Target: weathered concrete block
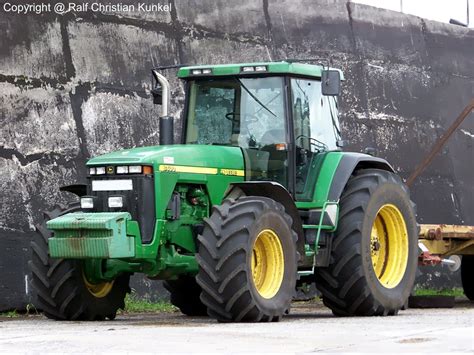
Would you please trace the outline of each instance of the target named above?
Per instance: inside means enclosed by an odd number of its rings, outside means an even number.
[[[128,87],[139,88],[150,83],[150,70],[153,66],[175,64],[177,55],[174,39],[167,37],[163,34],[138,28],[134,26],[108,23],[90,23],[79,22],[75,23],[69,23],[68,28],[71,50],[77,79],[87,83],[96,81]]]
[[[83,118],[84,126],[88,144],[89,152],[93,156],[121,149],[147,145],[153,145],[158,144],[159,138],[158,132],[159,124],[157,110],[153,104],[151,99],[147,99],[125,95],[121,96],[109,93],[95,93],[82,106]]]
[[[45,77],[55,79],[66,80],[67,76],[65,71],[64,56],[62,50],[62,39],[59,21],[46,21],[38,16],[13,15],[2,10],[0,13],[0,34],[0,74],[7,75],[12,75],[25,76],[33,78]]]
[[[27,304],[33,302],[33,291],[30,284],[31,280],[29,273],[26,273],[27,265],[31,255],[29,248],[32,234],[14,230],[5,230],[0,227],[0,249],[2,252],[2,256],[0,259],[0,312],[14,309],[23,310]]]
[[[326,52],[335,52],[342,51],[351,53],[352,49],[351,35],[346,5],[346,1],[338,0],[304,0],[296,2],[289,0],[281,0],[277,1],[269,1],[268,12],[271,25],[271,32],[275,48],[279,58],[285,58],[283,54],[292,54],[289,58],[306,58],[317,55],[319,56]]]
[[[474,84],[474,77],[473,73],[474,61],[474,30],[454,25],[436,22],[437,21],[423,20],[426,46],[428,54],[428,62],[432,69],[437,71],[446,73],[467,79]],[[472,88],[471,97],[474,92]]]
[[[0,144],[3,148],[16,150],[28,160],[28,155],[54,153],[69,157],[77,155],[78,151],[78,141],[75,122],[73,116],[68,93],[63,90],[56,89],[46,86],[39,88],[21,88],[9,83],[0,83],[0,124],[2,128],[0,132]]]
[[[106,11],[107,9],[101,11],[102,14],[116,17],[119,19],[133,19],[145,21],[151,21],[163,23],[171,23],[171,11],[157,11],[154,9],[160,9],[156,6],[159,4],[164,5],[171,5],[168,7],[172,8],[172,3],[164,1],[158,2],[154,0],[142,0],[138,1],[134,0],[122,0],[118,2],[124,10],[128,7],[130,11]],[[100,4],[100,2],[95,0],[90,0],[87,2]],[[114,4],[115,3],[102,2],[102,5]],[[102,9],[99,6],[98,9]]]
[[[183,44],[184,58],[186,62],[190,62],[194,64],[215,64],[234,63],[254,61],[266,61],[270,60],[270,53],[268,47],[264,45],[257,45],[249,43],[232,41],[221,39],[205,39],[199,40],[187,37],[183,38]]]
[[[386,61],[414,64],[421,66],[426,59],[428,55],[426,48],[421,20],[417,17],[393,11],[381,9],[355,3],[350,3],[348,6],[350,10],[350,18],[352,21],[352,27],[358,53],[364,58],[382,59]]]
[[[187,0],[183,1],[175,1],[178,20],[183,23],[191,27],[191,33],[193,27],[203,27],[217,33],[219,37],[225,38],[229,34],[235,34],[244,33],[251,36],[268,38],[268,31],[266,26],[263,1],[237,1],[233,2],[224,0],[210,0],[192,1]]]
[[[47,155],[28,163],[22,163],[14,154],[11,159],[0,158],[0,191],[2,191],[2,204],[0,204],[0,228],[12,229],[22,231],[33,231],[36,223],[42,220],[42,211],[52,209],[55,204],[68,202],[77,199],[68,193],[60,193],[59,186],[76,183],[80,178],[84,162],[80,160],[68,160],[62,157]]]

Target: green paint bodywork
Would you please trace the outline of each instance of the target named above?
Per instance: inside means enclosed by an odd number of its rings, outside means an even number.
[[[111,213],[74,213],[65,215],[49,221],[47,226],[55,235],[50,240],[50,253],[52,257],[82,259],[86,278],[91,282],[99,282],[103,280],[112,280],[122,273],[140,272],[157,279],[173,279],[183,274],[194,275],[199,271],[195,256],[197,227],[203,224],[203,219],[210,215],[212,206],[221,204],[230,183],[244,181],[246,168],[242,151],[239,147],[204,145],[170,145],[127,149],[99,156],[88,161],[87,167],[127,165],[143,165],[152,167],[154,184],[155,221],[153,236],[149,243],[143,244],[138,222],[131,219],[131,215],[125,212]],[[338,205],[338,201],[328,201],[330,187],[343,154],[339,151],[320,152],[312,162],[307,185],[302,193],[296,196],[295,206],[300,210],[319,209],[323,211],[329,204]],[[192,69],[212,68],[212,76],[244,75],[240,72],[243,66],[265,65],[268,70],[264,74],[293,75],[320,78],[323,66],[298,63],[279,62],[265,63],[254,63],[185,67],[179,70],[178,77],[188,79],[205,76],[191,74]],[[306,245],[306,259],[311,267],[317,254],[318,241],[313,245]],[[303,225],[303,229],[316,229],[318,238],[321,230],[334,230],[337,226],[324,226],[321,219],[317,225]],[[179,212],[170,207],[171,198],[179,200]],[[245,76],[258,75],[263,73],[245,73]]]
[[[54,237],[50,239],[50,252],[52,257],[84,259],[85,271],[90,281],[112,280],[122,272],[140,272],[154,278],[165,279],[174,278],[181,274],[197,274],[198,268],[194,255],[196,251],[196,243],[193,227],[202,223],[203,218],[209,216],[212,205],[220,204],[230,183],[244,180],[244,177],[222,175],[221,169],[245,170],[241,148],[233,147],[190,145],[175,145],[130,149],[108,154],[91,159],[86,165],[91,166],[104,166],[122,164],[135,164],[152,165],[154,173],[156,208],[156,220],[152,242],[143,245],[138,222],[132,220],[129,213],[70,213],[50,221],[46,224],[54,233]],[[312,190],[310,201],[294,201],[299,209],[324,209],[328,202],[337,205],[338,201],[328,201],[329,190],[337,167],[344,153],[338,151],[321,153],[317,158],[319,162],[311,173],[315,175],[316,186]],[[164,171],[159,171],[162,165],[183,166],[197,168],[216,168],[212,174]],[[180,218],[173,219],[173,211],[167,207],[173,193],[180,197]],[[317,230],[318,237],[321,230],[335,230],[335,226],[323,226],[322,219],[318,225],[303,225],[304,229],[312,228]],[[309,263],[317,253],[317,243],[307,246],[306,256]],[[192,205],[187,199],[195,198],[196,204]],[[98,262],[98,258],[106,260],[105,264]],[[80,247],[75,249],[71,246],[76,245]]]
[[[54,237],[49,239],[49,248],[51,257],[80,259],[87,258],[101,258],[101,259],[134,257],[135,251],[133,239],[127,235],[126,226],[127,220],[131,220],[131,215],[127,212],[108,212],[90,213],[76,212],[64,215],[47,222],[47,228],[54,230]]]
[[[321,78],[321,73],[324,68],[320,65],[313,65],[301,63],[294,63],[282,61],[280,62],[260,62],[250,63],[228,64],[201,66],[192,66],[180,68],[177,74],[179,78],[193,78],[214,76],[247,75],[278,74],[298,75],[317,78]],[[251,66],[264,66],[268,69],[264,72],[256,72],[242,73],[240,68]],[[212,69],[212,74],[206,75],[192,75],[192,69]],[[343,72],[337,69],[329,68],[332,70],[338,70],[341,75],[341,80],[343,80]]]

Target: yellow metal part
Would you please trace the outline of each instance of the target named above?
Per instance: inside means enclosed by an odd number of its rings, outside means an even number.
[[[109,294],[113,287],[114,281],[106,282],[102,282],[97,284],[93,284],[88,281],[84,273],[82,274],[84,282],[84,283],[87,289],[94,297],[98,298],[102,298],[108,295]]]
[[[159,171],[164,172],[190,173],[202,174],[215,175],[218,173],[218,169],[216,168],[195,167],[191,166],[166,165],[165,165],[160,165],[159,167]]]
[[[385,204],[379,210],[374,221],[371,232],[371,254],[372,264],[376,275],[380,283],[386,288],[392,289],[398,285],[404,276],[407,266],[409,249],[408,242],[408,234],[405,221],[399,209],[394,204]]]
[[[431,254],[438,255],[443,257],[456,254],[463,255],[474,255],[474,226],[437,224],[420,224],[419,241],[424,244]]]
[[[453,238],[458,239],[474,239],[474,226],[457,225],[435,224],[422,224],[420,226],[419,239],[437,240]]]
[[[220,173],[223,175],[236,176],[244,176],[244,170],[232,169],[220,169]]]
[[[265,229],[260,232],[255,240],[252,252],[251,267],[252,276],[255,287],[260,295],[264,298],[269,299],[275,296],[279,290],[283,281],[284,271],[284,256],[282,246],[277,234],[272,229]]]
[[[460,255],[474,255],[474,239],[466,240],[452,239],[448,238],[446,239],[436,240],[420,239],[419,241],[428,249],[431,254],[435,255],[439,255],[443,257],[453,255],[455,254]]]

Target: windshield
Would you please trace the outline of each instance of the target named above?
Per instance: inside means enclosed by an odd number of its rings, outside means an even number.
[[[190,85],[186,133],[186,144],[208,144],[236,146],[241,147],[244,155],[246,170],[245,177],[250,180],[266,180],[275,181],[287,187],[288,151],[286,141],[286,134],[283,78],[279,77],[239,78],[233,78],[192,81]]]
[[[189,105],[186,135],[186,144],[215,144],[239,146],[243,148],[261,148],[270,144],[278,144],[285,143],[285,131],[283,81],[282,77],[269,77],[265,78],[234,78],[213,80],[193,81],[190,86]]]

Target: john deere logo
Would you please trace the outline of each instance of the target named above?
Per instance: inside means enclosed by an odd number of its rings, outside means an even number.
[[[112,166],[108,166],[107,169],[107,174],[113,174],[114,172],[114,167]]]

